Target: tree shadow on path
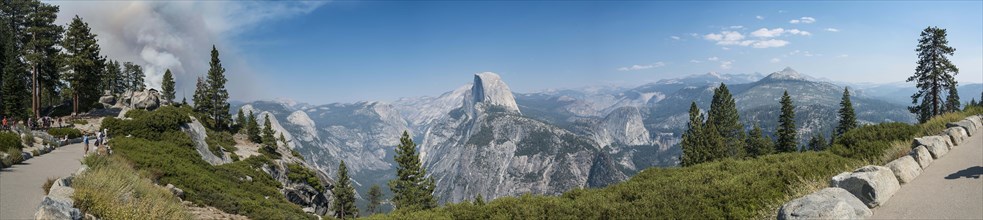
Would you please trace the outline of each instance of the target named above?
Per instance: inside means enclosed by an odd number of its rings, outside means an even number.
[[[962,177],[978,179],[983,175],[983,167],[979,166],[973,166],[975,167],[970,167],[956,172],[949,175],[944,178],[946,179],[950,179],[950,180],[962,178]]]

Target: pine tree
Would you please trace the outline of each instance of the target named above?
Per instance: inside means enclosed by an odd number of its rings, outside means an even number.
[[[92,33],[88,25],[80,17],[76,16],[70,23],[61,45],[66,53],[66,62],[69,70],[66,79],[71,87],[73,104],[73,113],[77,113],[81,110],[85,112],[91,104],[96,102],[99,96],[98,86],[100,81],[100,73],[103,68],[105,60],[100,55],[100,48],[96,40],[96,35]]]
[[[960,111],[961,107],[960,106],[960,102],[957,90],[957,86],[958,82],[954,81],[952,83],[948,85],[948,89],[949,93],[946,98],[945,108],[944,112],[955,112]]]
[[[31,11],[29,6],[29,1],[4,1],[0,6],[0,21],[2,21],[0,28],[0,57],[0,94],[0,114],[10,117],[17,118],[26,118],[28,113],[27,106],[28,95],[30,91],[26,86],[28,81],[26,65],[22,62],[21,57],[22,48],[26,42],[24,33],[27,21],[27,14]]]
[[[229,113],[230,104],[228,102],[229,94],[225,87],[227,80],[225,76],[225,68],[223,67],[219,58],[219,53],[214,44],[211,53],[210,68],[207,75],[208,96],[211,107],[210,111],[208,112],[215,128],[225,129],[229,124],[229,120],[231,120]]]
[[[795,117],[794,107],[790,97],[786,90],[781,99],[781,114],[779,118],[779,127],[776,133],[777,135],[776,152],[793,152],[797,151],[797,133],[794,119]]]
[[[208,112],[211,107],[210,103],[207,96],[208,85],[201,76],[197,78],[196,88],[193,95],[194,109],[195,112],[203,113]],[[208,123],[208,120],[203,119],[203,122]]]
[[[101,90],[108,90],[114,94],[120,94],[124,93],[127,87],[125,86],[124,77],[121,65],[118,61],[108,61],[104,71],[102,85]]]
[[[142,67],[138,65],[131,62],[125,62],[123,65],[123,70],[127,90],[132,91],[142,91],[145,89],[145,85],[144,80],[145,74]]]
[[[282,143],[283,146],[285,147],[289,147],[288,142],[288,141],[285,137],[283,133],[279,133],[279,138],[277,140]]]
[[[744,154],[744,133],[743,126],[739,121],[739,116],[735,102],[726,85],[721,83],[719,87],[715,89],[706,123],[712,123],[718,129],[719,135],[725,139],[726,150],[725,155],[714,155],[715,158],[730,157],[742,157]]]
[[[849,91],[845,87],[843,94],[840,104],[839,115],[839,121],[835,131],[835,136],[839,136],[856,127],[857,127],[857,121],[852,104]]]
[[[717,160],[722,159],[728,157],[727,153],[729,149],[727,148],[726,143],[727,139],[721,136],[715,124],[710,123],[704,123],[704,136],[702,140],[704,143],[700,144],[706,148],[706,157],[704,162],[708,162]]]
[[[914,106],[909,107],[909,111],[917,115],[920,122],[924,123],[934,116],[944,113],[947,108],[946,104],[942,97],[945,90],[949,90],[951,97],[955,89],[956,81],[954,77],[959,71],[957,67],[949,61],[948,57],[954,54],[955,49],[948,45],[946,30],[938,27],[928,27],[921,32],[918,46],[917,46],[918,57],[917,65],[914,75],[908,78],[907,82],[915,82],[919,91],[912,95],[912,103]],[[957,94],[954,98],[958,98]]]
[[[706,148],[703,144],[702,138],[704,133],[703,129],[703,116],[700,111],[695,102],[692,102],[689,111],[689,122],[686,130],[682,136],[682,141],[680,142],[683,152],[680,160],[681,166],[691,166],[702,162],[706,160],[705,152]]]
[[[25,38],[27,42],[24,46],[24,57],[27,62],[31,73],[32,103],[32,114],[39,117],[42,106],[42,93],[46,93],[48,97],[55,97],[56,86],[59,82],[58,59],[61,50],[57,46],[60,42],[64,29],[55,22],[60,7],[36,1],[29,1],[28,3],[30,10],[26,17]]]
[[[355,204],[355,194],[353,186],[351,184],[346,165],[342,159],[340,164],[336,180],[336,184],[332,190],[334,201],[332,208],[335,212],[334,217],[341,219],[354,219],[357,215],[359,211]]]
[[[248,123],[246,126],[247,131],[247,135],[252,142],[257,143],[261,143],[262,141],[258,124],[258,122],[254,114],[250,111],[248,115]]]
[[[237,111],[237,117],[235,123],[236,121],[238,131],[236,132],[239,133],[246,133],[243,131],[247,130],[245,126],[249,123],[248,122],[241,108],[239,111]]]
[[[13,47],[11,47],[13,38],[9,38],[7,44],[6,62],[4,62],[3,77],[2,91],[4,95],[3,97],[3,107],[0,111],[0,114],[13,118],[24,119],[28,117],[27,96],[29,92],[26,86],[26,79],[27,73],[22,62],[17,57]]]
[[[826,142],[827,144],[825,137],[820,133],[816,133],[818,134],[814,134],[808,143],[808,150],[817,151],[822,151],[826,149]]]
[[[397,170],[397,178],[389,181],[389,186],[394,195],[391,201],[397,209],[415,210],[420,209],[428,209],[436,207],[436,200],[433,194],[435,184],[432,177],[427,177],[426,170],[422,168],[419,156],[416,152],[415,145],[405,130],[400,139],[400,143],[396,149],[395,161],[398,165]]]
[[[756,123],[749,132],[746,138],[747,154],[750,156],[754,157],[766,155],[773,153],[775,148],[772,142],[771,138],[764,135],[762,130]]]
[[[262,132],[262,141],[263,145],[273,147],[275,147],[277,141],[275,137],[275,131],[273,130],[269,114],[265,114],[265,119],[264,126]]]
[[[373,184],[371,188],[369,189],[368,194],[368,201],[367,210],[370,215],[373,214],[378,213],[382,202],[382,198],[383,194],[382,195],[381,187],[377,184]]]
[[[162,89],[162,98],[168,103],[172,103],[175,98],[175,84],[176,84],[174,80],[173,75],[170,69],[167,69],[163,76],[161,85]]]

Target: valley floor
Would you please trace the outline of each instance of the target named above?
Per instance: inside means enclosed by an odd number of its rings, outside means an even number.
[[[83,156],[83,144],[72,144],[63,147],[57,148],[51,152],[31,159],[0,171],[0,219],[33,219],[36,209],[45,195],[41,187],[48,177],[56,178],[67,176],[78,170],[81,165],[80,161]]]
[[[904,185],[884,206],[873,209],[874,214],[870,219],[979,219],[983,217],[983,183],[983,131],[979,131],[964,143],[955,147],[943,157],[935,161],[928,167],[913,181]]]

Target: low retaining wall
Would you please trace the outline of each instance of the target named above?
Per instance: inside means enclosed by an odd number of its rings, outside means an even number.
[[[850,172],[845,172],[833,177],[830,183],[830,187],[785,203],[778,211],[777,219],[861,219],[872,216],[871,208],[875,208],[886,202],[900,189],[902,184],[908,183],[914,179],[936,159],[941,158],[951,149],[964,143],[966,138],[975,135],[981,135],[977,132],[983,129],[983,115],[972,115],[963,120],[946,124],[947,129],[940,135],[915,138],[909,155],[894,160],[883,166],[869,165]]]

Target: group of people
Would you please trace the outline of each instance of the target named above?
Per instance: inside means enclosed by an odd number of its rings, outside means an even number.
[[[60,117],[56,119],[48,116],[33,118],[29,118],[25,124],[29,128],[33,130],[40,129],[50,129],[53,125],[60,126],[64,126],[63,119]],[[9,130],[14,126],[18,124],[16,120],[2,116],[2,127],[0,127],[0,130]],[[23,123],[23,121],[20,122]]]
[[[95,135],[91,138],[93,143],[97,150],[100,146],[104,145],[108,138],[108,129],[104,129],[101,131],[97,131]],[[84,154],[87,154],[89,150],[90,146],[90,135],[91,134],[87,133],[83,135],[84,149]]]

